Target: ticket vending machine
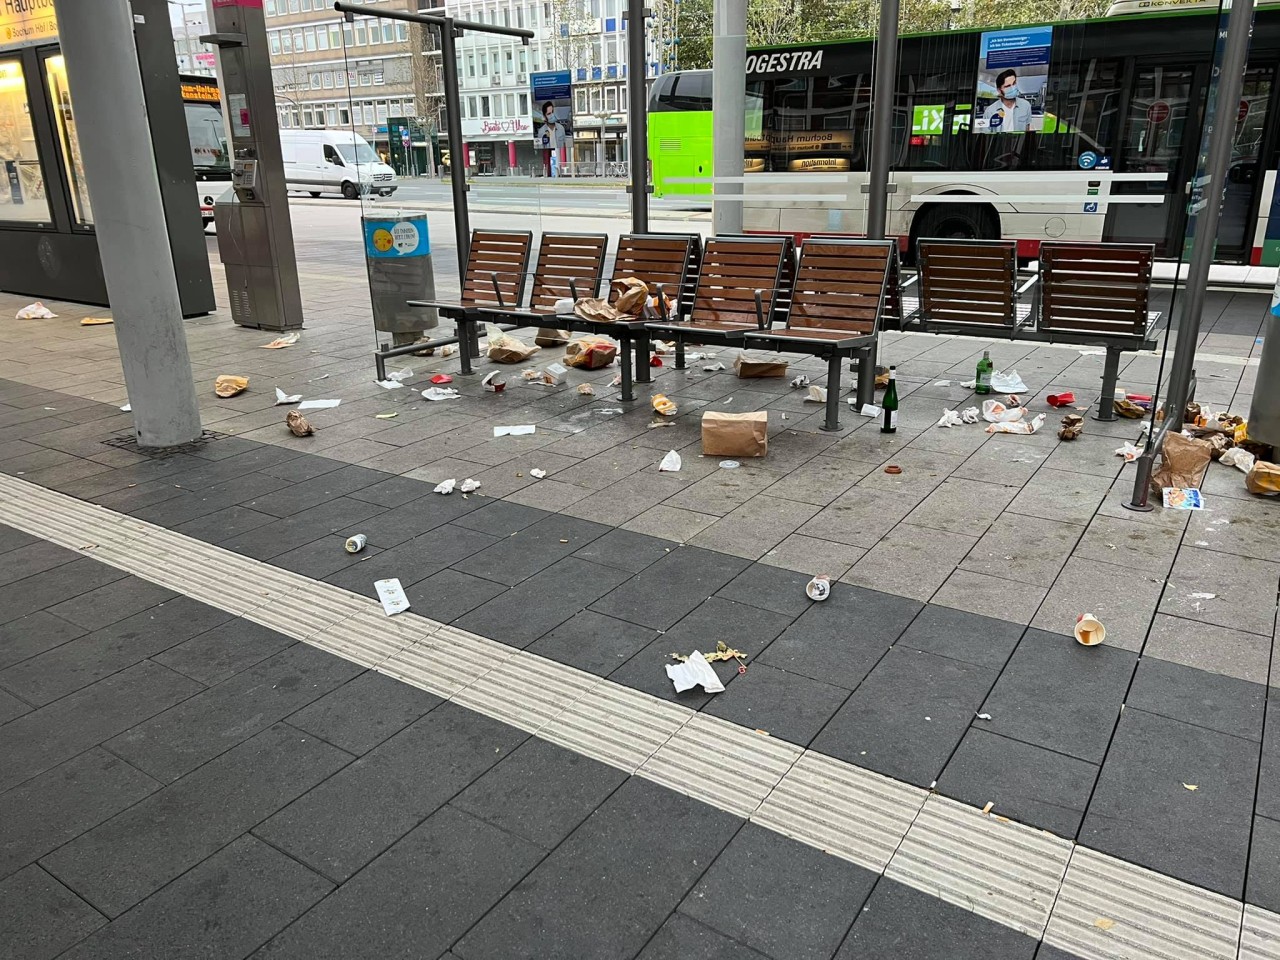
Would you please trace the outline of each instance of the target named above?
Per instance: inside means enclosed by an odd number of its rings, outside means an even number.
[[[200,39],[217,47],[232,166],[232,193],[214,206],[220,258],[225,266],[233,322],[243,326],[273,330],[299,329],[303,322],[292,231],[288,207],[262,0],[214,0],[212,7],[214,32]]]

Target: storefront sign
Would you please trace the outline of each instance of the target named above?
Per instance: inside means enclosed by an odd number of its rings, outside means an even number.
[[[462,120],[462,131],[465,138],[482,137],[491,137],[495,139],[526,138],[532,135],[534,128],[530,119],[521,117],[501,119],[489,118],[470,118]]]
[[[53,0],[0,0],[0,46],[21,46],[57,40],[57,26]]]

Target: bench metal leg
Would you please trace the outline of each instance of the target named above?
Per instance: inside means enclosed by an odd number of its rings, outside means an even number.
[[[857,404],[860,411],[863,406],[875,403],[875,366],[877,351],[874,345],[859,351],[858,356]]]
[[[1102,392],[1092,419],[1102,422],[1110,422],[1116,419],[1114,407],[1115,394],[1118,376],[1120,352],[1118,348],[1108,347],[1105,359],[1102,388]]]
[[[682,337],[677,336],[675,350],[675,369],[681,370],[685,369],[685,344]]]
[[[387,381],[387,376],[385,359],[380,352],[375,352],[374,356],[375,360],[376,372],[377,380],[382,381]]]
[[[636,358],[635,351],[636,344],[627,336],[619,336],[619,356],[621,383],[621,401],[631,401],[635,400],[633,385],[633,364]]]
[[[826,413],[825,420],[821,427],[822,430],[831,432],[838,431],[840,427],[838,416],[840,402],[842,357],[837,353],[833,353],[828,362]]]
[[[474,372],[472,367],[473,345],[472,332],[473,324],[468,318],[460,317],[456,320],[457,335],[460,359],[460,373],[464,375],[470,375]],[[478,343],[474,354],[478,356]]]
[[[639,383],[652,383],[652,376],[650,364],[651,346],[651,340],[648,332],[639,334],[635,342],[635,381]]]

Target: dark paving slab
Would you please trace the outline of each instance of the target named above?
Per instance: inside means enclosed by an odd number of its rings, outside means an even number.
[[[105,742],[108,749],[162,782],[170,783],[364,672],[363,667],[299,643]]]
[[[1258,787],[1257,814],[1280,821],[1280,697],[1272,696],[1268,700],[1266,710],[1266,722]]]
[[[577,550],[575,556],[593,562],[615,567],[637,573],[661,559],[674,548],[670,541],[621,529],[615,528]]]
[[[357,756],[364,754],[441,704],[444,700],[432,694],[378,673],[368,670],[288,717],[291,724]]]
[[[288,486],[286,481],[260,473],[236,480],[211,485],[204,489],[189,491],[186,495],[167,499],[163,501],[134,511],[133,515],[139,519],[166,527],[170,527],[214,513],[240,503],[270,494]],[[169,481],[176,481],[177,477],[170,477]],[[271,513],[260,509],[259,513]]]
[[[1126,706],[1256,741],[1262,739],[1264,710],[1267,694],[1267,686],[1148,657],[1141,660],[1126,699]]]
[[[350,762],[350,755],[281,723],[243,743],[44,858],[41,865],[112,919],[243,834],[246,830]]]
[[[81,555],[76,552],[46,541],[35,541],[5,552],[5,563],[0,568],[0,586],[6,585],[67,563],[77,559]]]
[[[767,960],[764,955],[696,921],[682,913],[677,912],[667,920],[638,956],[637,960]]]
[[[129,577],[52,606],[46,612],[90,630],[96,630],[104,627],[177,597],[177,593],[136,577]]]
[[[0,670],[82,636],[89,631],[43,611],[39,611],[0,626]]]
[[[423,481],[408,477],[396,476],[352,492],[353,497],[388,508],[398,507],[417,499],[431,494],[433,487]]]
[[[1280,913],[1280,821],[1255,816],[1249,859],[1247,880],[1244,898],[1246,902],[1255,904],[1273,912]]]
[[[671,627],[723,587],[749,565],[747,561],[695,547],[681,546],[624,583],[602,599],[592,604],[592,610],[637,624],[663,630]]]
[[[940,776],[937,789],[944,795],[978,807],[992,801],[996,814],[1073,839],[1078,831],[1098,773],[1097,765],[990,732],[979,721],[966,734]]]
[[[549,851],[561,842],[628,778],[625,773],[540,739],[530,738],[454,798],[450,804]]]
[[[261,472],[299,484],[326,474],[334,472],[347,466],[344,462],[310,454],[305,454],[288,460],[260,468]]]
[[[1136,662],[1136,655],[1110,646],[1086,647],[1063,637],[1030,628],[1025,635],[980,711],[991,714],[990,729],[1006,736],[1095,763],[1102,762]]]
[[[15,696],[0,690],[0,726],[32,710],[33,706]]]
[[[321,580],[345,570],[349,570],[378,557],[382,551],[379,547],[367,546],[358,554],[349,554],[344,547],[345,537],[340,533],[330,535],[294,549],[271,559],[271,564],[314,580]]]
[[[13,873],[159,789],[160,783],[101,748],[95,747],[12,790],[0,795],[0,823],[4,824],[4,839],[0,846],[0,878]]]
[[[340,498],[317,508],[313,515],[311,511],[260,526],[224,541],[220,545],[227,549],[255,559],[268,560],[296,548],[331,536],[356,525],[381,508],[349,498]]]
[[[473,497],[463,501],[459,496],[451,495],[437,498],[440,502],[449,503],[448,509],[455,512],[456,522],[465,527],[487,533],[499,538],[504,538],[552,515],[548,512],[537,508],[500,500],[486,500],[481,497]],[[471,505],[469,510],[462,508]]]
[[[516,957],[536,957],[540,960],[575,960],[588,956],[632,956],[639,952],[742,824],[740,819],[637,778],[629,779],[576,831],[526,877],[456,945],[454,952],[465,960],[509,960]]]
[[[760,564],[752,564],[718,592],[718,596],[755,606],[794,618],[799,616],[815,603],[805,594],[805,587],[811,577],[792,571]]]
[[[771,956],[810,960],[825,960],[835,952],[876,882],[876,873],[748,823],[719,855],[698,884],[681,903],[679,911],[728,936]]]
[[[47,706],[31,712],[0,727],[0,791],[6,790],[58,765],[110,737],[202,690],[202,685],[155,663],[144,661]]]
[[[172,526],[173,531],[213,544],[220,544],[230,539],[257,529],[268,524],[276,522],[278,518],[240,505],[232,505],[200,517]]]
[[[104,917],[39,867],[32,865],[0,882],[0,956],[17,960],[52,960],[78,941],[106,922]]]
[[[781,670],[764,663],[749,664],[747,674],[711,699],[704,712],[750,728],[766,730],[771,736],[804,746],[809,745],[849,696],[848,690]]]
[[[846,940],[836,956],[837,960],[1032,960],[1039,944],[1035,939],[939,899],[886,878],[881,878],[866,903],[858,914]]]
[[[506,592],[508,588],[503,585],[448,569],[444,569],[406,588],[406,595],[415,610],[428,613],[432,618],[443,622],[452,623],[496,597]],[[371,585],[367,590],[367,595],[374,596]]]
[[[609,528],[601,524],[565,515],[554,514],[534,523],[453,565],[459,571],[514,586],[571,554],[603,535]]]
[[[528,734],[446,702],[259,826],[254,833],[332,879],[345,881],[520,744]]]
[[[0,673],[0,684],[32,703],[42,705],[89,685],[165,650],[191,637],[232,619],[230,614],[184,596],[180,596],[15,665]]]
[[[254,955],[255,960],[290,958],[309,960],[320,957],[363,958],[382,960],[418,960],[438,957],[505,895],[544,855],[538,847],[447,805],[429,818]],[[579,915],[580,924],[591,927],[613,922],[598,915],[594,921]]]
[[[1243,893],[1258,766],[1259,744],[1130,708],[1123,713],[1079,835],[1081,844],[1239,900]]]
[[[895,648],[889,651],[820,733],[812,745],[818,751],[926,788],[936,780],[996,679],[996,671],[919,651]]]
[[[921,603],[890,595],[836,583],[828,600],[812,604],[761,657],[763,663],[852,690],[860,683],[921,610]]]
[[[166,650],[151,659],[211,687],[293,645],[297,641],[264,626],[241,619],[234,619],[206,631]]]
[[[4,524],[0,524],[0,554],[9,553],[16,549],[34,544],[45,543],[41,539],[25,532]]]
[[[939,605],[927,604],[897,641],[898,645],[928,652],[998,670],[1003,667],[1025,630],[1021,625]]]
[[[252,509],[279,517],[291,516],[320,505],[329,503],[350,493],[391,478],[391,474],[352,465],[345,465],[337,469],[306,480],[300,480],[261,496],[248,495],[240,501]],[[271,473],[278,477],[278,471],[269,468],[262,473]],[[367,514],[371,516],[383,509],[378,507]],[[290,461],[280,467],[285,467],[296,461]]]
[[[0,587],[0,623],[6,623],[47,608],[57,603],[125,578],[125,573],[88,558],[82,557]]]
[[[600,676],[606,676],[624,664],[639,651],[657,639],[657,631],[585,609],[558,626],[526,648],[528,652],[567,664]]]
[[[333,884],[251,836],[243,836],[109,924],[101,928],[63,956],[68,960],[109,960],[144,957],[243,957],[304,913],[333,889]]]

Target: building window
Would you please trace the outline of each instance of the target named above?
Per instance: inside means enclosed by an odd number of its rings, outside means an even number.
[[[338,109],[339,123],[344,126],[349,126],[351,122],[349,108],[345,106],[340,106]]]
[[[392,43],[395,39],[395,25],[388,21],[382,23],[382,39],[384,43]]]
[[[335,105],[331,104],[326,107],[327,123],[330,127],[336,126],[338,121],[337,116],[337,109]]]
[[[314,125],[313,109],[311,105],[309,104],[303,106],[303,127],[310,127]]]
[[[329,49],[329,31],[326,27],[322,26],[315,29],[317,48],[322,51]]]
[[[289,13],[298,13],[300,9],[299,0],[288,0],[288,9]]]
[[[587,92],[585,88],[577,88],[575,91],[575,112],[582,115],[589,113],[588,100]]]
[[[605,108],[608,112],[613,113],[617,112],[618,100],[618,91],[616,87],[608,87],[605,91]]]
[[[529,116],[528,94],[522,93],[519,96],[519,115],[525,117]]]
[[[402,22],[395,25],[396,31],[396,37],[399,42],[407,42],[408,38],[408,25]]]
[[[360,46],[367,45],[367,29],[365,24],[359,22],[355,24],[355,44]]]
[[[317,49],[317,42],[314,28],[308,28],[304,31],[305,47],[306,51],[313,52]]]
[[[488,57],[487,53],[481,53],[479,61],[480,67],[480,74],[482,77],[488,75]]]
[[[516,7],[517,19],[517,24],[518,28],[525,28],[525,18],[523,5],[521,5]]]
[[[271,53],[276,54],[281,53],[281,38],[280,31],[270,31],[269,33],[270,49]]]
[[[309,84],[311,89],[321,89],[321,74],[317,72],[314,73],[310,73],[309,78]]]
[[[292,38],[291,32],[287,31],[282,31],[280,35],[280,40],[283,53],[290,53],[293,51]]]
[[[277,16],[277,9],[276,0],[265,0],[264,9],[264,16]]]
[[[322,86],[327,89],[332,89],[334,85],[333,80],[333,71],[324,71],[322,74]]]
[[[467,76],[473,78],[476,76],[476,64],[474,55],[468,54],[467,59]]]
[[[468,115],[473,118],[478,117],[477,106],[477,101],[475,97],[468,97]]]
[[[305,42],[302,29],[297,29],[292,32],[293,42],[293,48],[294,52],[303,52],[305,49]]]
[[[490,110],[490,98],[487,96],[480,97],[481,113],[481,117],[488,117],[491,115]]]
[[[374,125],[375,112],[372,103],[364,103],[362,108],[363,112],[364,123],[370,126]]]
[[[379,101],[376,106],[376,112],[377,122],[381,124],[386,122],[388,117],[388,106],[386,101]]]
[[[376,45],[380,43],[380,32],[377,24],[373,23],[368,26],[369,42],[372,45]]]
[[[514,59],[512,51],[509,50],[504,52],[504,73],[509,75],[513,73],[514,67]]]

